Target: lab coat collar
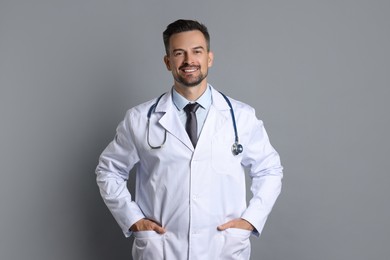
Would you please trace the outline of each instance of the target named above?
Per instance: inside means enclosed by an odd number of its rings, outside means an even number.
[[[159,113],[163,113],[159,121],[162,127],[163,127],[170,133],[177,138],[193,152],[194,148],[184,128],[181,123],[176,110],[177,110],[172,100],[172,92],[170,91],[163,95],[155,109],[155,112]],[[198,141],[197,147],[201,148],[202,144],[202,140],[207,140],[207,138],[212,138],[217,132],[221,130],[226,122],[230,112],[228,110],[230,109],[228,105],[220,93],[216,90],[210,85],[211,90],[212,94],[212,104],[211,106],[203,128]]]
[[[212,100],[212,106],[213,106],[218,110],[228,110],[230,109],[228,105],[223,97],[219,91],[218,91],[209,84],[207,85],[211,88]],[[155,112],[162,112],[166,113],[167,112],[172,110],[170,109],[175,108],[175,107],[172,101],[172,93],[173,92],[169,91],[162,97],[157,106],[155,110]]]
[[[221,94],[221,93],[212,87],[211,86],[212,98],[213,101],[212,106],[213,106],[218,110],[222,111],[225,110],[229,110],[230,108],[228,105],[226,101]]]

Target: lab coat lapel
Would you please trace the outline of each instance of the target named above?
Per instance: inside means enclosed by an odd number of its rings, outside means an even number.
[[[178,116],[177,109],[173,103],[172,98],[172,92],[170,91],[165,94],[161,99],[154,112],[162,112],[164,113],[159,120],[159,122],[164,129],[178,139],[192,151],[195,150]]]
[[[211,88],[213,101],[209,111],[206,119],[201,133],[198,141],[196,150],[200,150],[208,147],[207,142],[210,142],[214,136],[218,134],[220,131],[224,131],[226,129],[226,125],[229,121],[230,113],[230,109],[228,105],[220,93],[213,88]]]

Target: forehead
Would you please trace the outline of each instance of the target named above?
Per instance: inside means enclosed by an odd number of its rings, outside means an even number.
[[[189,31],[177,33],[172,35],[170,38],[169,42],[169,46],[171,50],[178,49],[185,49],[198,47],[200,46],[206,49],[207,49],[207,43],[203,33],[198,30],[192,30],[194,31]]]

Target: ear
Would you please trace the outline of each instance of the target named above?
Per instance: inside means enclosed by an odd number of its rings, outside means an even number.
[[[166,66],[166,67],[170,72],[171,70],[170,61],[168,55],[165,55],[164,58],[164,62]]]
[[[209,51],[208,54],[208,67],[211,67],[213,64],[214,56],[213,52]]]

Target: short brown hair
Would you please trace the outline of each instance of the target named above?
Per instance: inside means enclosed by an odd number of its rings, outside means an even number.
[[[169,54],[169,40],[172,35],[177,33],[189,31],[198,30],[203,34],[206,40],[207,44],[207,50],[210,51],[210,38],[207,27],[203,24],[202,24],[197,21],[193,20],[188,20],[180,19],[168,25],[166,29],[163,33],[163,39],[166,52],[166,54]]]

